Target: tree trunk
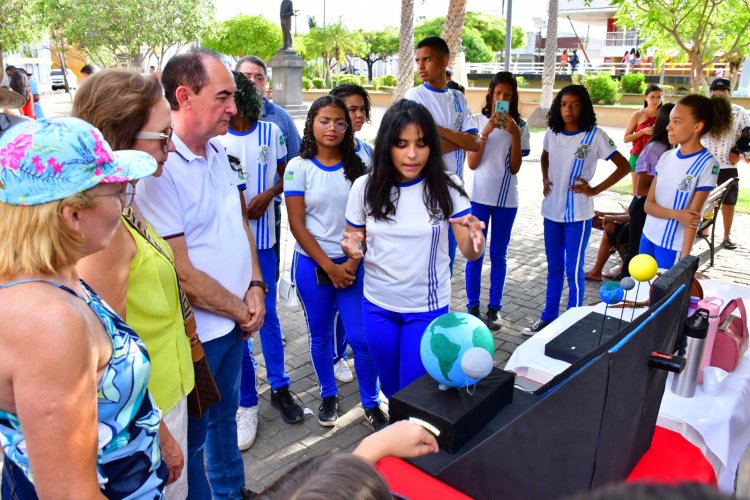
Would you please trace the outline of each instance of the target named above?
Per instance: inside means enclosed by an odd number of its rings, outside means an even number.
[[[540,106],[534,112],[529,121],[530,126],[542,127],[547,127],[547,115],[552,103],[552,94],[555,81],[557,40],[558,0],[549,0],[547,28],[544,53],[544,64],[542,78],[542,90],[540,100]]]
[[[407,90],[413,86],[414,47],[413,20],[413,0],[402,0],[399,48],[399,71],[397,87],[394,97],[394,101],[403,98]]]
[[[449,68],[453,65],[461,39],[462,30],[464,21],[467,0],[450,0],[449,7],[442,34],[442,38],[447,42],[450,51]]]
[[[703,68],[702,59],[702,53],[693,51],[690,51],[689,55],[691,66],[691,84],[692,92],[696,93],[700,93],[700,86],[703,81],[702,66]]]
[[[368,81],[371,83],[373,80],[373,73],[374,61],[372,61],[368,59],[362,59],[366,62],[367,66],[368,76]]]
[[[4,68],[5,67],[4,58],[4,52],[3,45],[0,41],[0,68]]]

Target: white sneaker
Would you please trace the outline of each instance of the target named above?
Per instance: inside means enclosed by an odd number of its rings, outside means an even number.
[[[241,451],[244,451],[250,448],[254,443],[256,439],[258,420],[258,405],[252,407],[246,408],[240,406],[236,414],[238,446]]]
[[[344,359],[342,357],[334,366],[334,374],[336,379],[341,382],[347,383],[353,381],[353,375],[349,367]]]

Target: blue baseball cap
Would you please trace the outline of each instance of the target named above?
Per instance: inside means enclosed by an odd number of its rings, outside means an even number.
[[[37,205],[63,199],[91,188],[101,183],[120,183],[139,179],[150,175],[158,168],[155,159],[145,152],[130,150],[113,152],[97,128],[78,118],[67,117],[56,119],[24,122],[11,127],[0,138],[0,201],[12,205]]]

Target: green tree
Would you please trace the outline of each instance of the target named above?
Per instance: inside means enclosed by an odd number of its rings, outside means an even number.
[[[209,20],[213,18],[215,10],[212,0],[171,0],[167,3],[160,0],[144,0],[150,4],[148,22],[150,26],[145,38],[146,56],[153,55],[157,60],[157,70],[160,71],[166,52],[173,48],[177,50],[190,43],[199,40],[209,31]]]
[[[393,55],[398,53],[399,47],[399,35],[397,30],[391,26],[379,31],[369,32],[360,32],[363,42],[358,53],[354,54],[367,63],[368,71],[368,80],[372,82],[373,76],[373,65],[379,61],[384,61]]]
[[[619,7],[616,17],[619,25],[631,29],[637,28],[642,36],[648,40],[650,45],[662,51],[678,48],[688,56],[691,66],[691,76],[692,90],[698,92],[701,85],[706,86],[703,70],[706,66],[738,54],[747,55],[750,51],[750,0],[613,0],[612,4]]]
[[[486,62],[495,60],[495,52],[505,50],[505,19],[492,17],[485,14],[473,12],[466,12],[461,40],[468,62]],[[445,22],[445,17],[439,17],[419,23],[414,29],[416,41],[428,36],[440,36]],[[525,46],[525,35],[521,27],[513,26],[511,36],[511,48],[519,48]]]
[[[359,32],[352,32],[347,29],[339,19],[338,23],[330,24],[325,27],[313,27],[306,36],[304,41],[305,51],[308,57],[318,56],[322,58],[326,64],[328,83],[332,83],[332,79],[333,69],[336,67],[340,68],[347,56],[354,55],[361,51],[361,47],[364,42]]]
[[[276,24],[261,16],[238,15],[215,26],[211,33],[202,40],[203,46],[237,58],[250,54],[255,55],[265,60],[269,59],[281,48],[283,43],[281,29]]]
[[[42,30],[40,30],[33,3],[27,0],[0,0],[0,36],[0,67],[5,68],[4,54],[7,52],[12,52],[19,49],[22,45],[36,41],[41,37]]]

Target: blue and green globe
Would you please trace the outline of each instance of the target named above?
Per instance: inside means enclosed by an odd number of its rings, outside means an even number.
[[[451,312],[438,317],[429,324],[422,337],[420,347],[420,353],[423,365],[428,373],[439,383],[449,387],[465,387],[475,384],[478,380],[467,375],[461,367],[461,359],[467,351],[473,348],[481,348],[488,352],[491,360],[494,355],[494,340],[490,331],[482,321],[476,317],[462,312]]]

